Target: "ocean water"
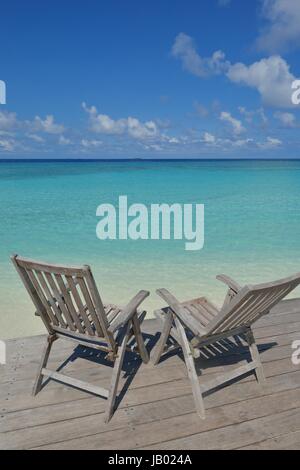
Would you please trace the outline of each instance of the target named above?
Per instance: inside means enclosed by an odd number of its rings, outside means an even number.
[[[45,330],[40,320],[34,316],[34,309],[9,259],[10,254],[14,253],[51,262],[91,265],[103,300],[123,304],[141,288],[151,290],[151,296],[144,304],[151,317],[153,309],[163,304],[154,292],[157,287],[167,287],[181,300],[206,295],[217,304],[222,304],[226,288],[214,278],[218,273],[226,273],[242,283],[266,282],[300,271],[300,161],[192,161],[162,162],[127,161],[123,162],[21,162],[0,163],[0,338],[16,337],[41,333]],[[119,195],[127,195],[129,204],[138,202],[148,206],[152,203],[203,203],[205,207],[205,243],[202,251],[185,251],[183,241],[162,240],[158,241],[128,240],[101,241],[96,236],[96,207],[102,203],[117,204]],[[300,296],[299,289],[292,296]]]

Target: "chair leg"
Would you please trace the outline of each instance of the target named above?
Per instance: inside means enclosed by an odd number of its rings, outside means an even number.
[[[183,352],[189,378],[191,382],[194,399],[196,407],[197,413],[201,419],[205,419],[205,409],[202,395],[197,373],[195,368],[194,359],[191,352],[188,339],[185,330],[180,321],[176,316],[175,321],[176,326],[180,339],[181,346]]]
[[[107,406],[105,418],[105,422],[108,423],[113,415],[115,402],[117,393],[119,380],[122,368],[127,343],[129,338],[131,326],[131,322],[130,321],[126,327],[124,336],[121,345],[118,349],[117,355],[114,366],[112,374],[111,383],[109,391],[108,401]]]
[[[166,313],[164,322],[160,337],[158,342],[152,354],[152,362],[155,366],[159,361],[164,351],[164,349],[171,331],[173,319],[173,314],[169,310],[168,313]]]
[[[145,345],[143,337],[141,332],[139,319],[138,319],[137,315],[134,315],[132,321],[132,325],[134,334],[138,348],[141,358],[146,365],[149,361],[149,355]]]
[[[260,385],[264,385],[266,382],[266,380],[263,369],[263,366],[261,362],[260,356],[255,340],[252,330],[248,330],[245,335],[249,348],[252,360],[257,364],[257,366],[255,370],[257,380]]]
[[[42,369],[46,367],[49,357],[53,343],[57,338],[55,335],[49,335],[47,338],[47,343],[44,349],[41,360],[39,366],[39,367],[32,393],[34,397],[41,389],[43,379],[42,370]]]

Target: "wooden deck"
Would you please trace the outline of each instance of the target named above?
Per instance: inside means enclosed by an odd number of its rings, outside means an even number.
[[[31,391],[45,337],[39,336],[7,341],[8,364],[0,367],[0,449],[7,449],[175,449],[300,449],[300,366],[293,365],[291,359],[293,340],[300,340],[300,300],[290,300],[281,303],[270,315],[260,320],[255,329],[255,333],[267,378],[267,386],[261,390],[252,374],[205,397],[208,418],[200,420],[196,415],[190,386],[182,359],[176,354],[157,365],[141,365],[135,355],[128,353],[124,366],[125,372],[121,384],[126,392],[121,394],[117,410],[108,425],[103,423],[106,400],[52,381],[33,399]],[[104,364],[102,352],[99,356],[83,348],[74,350],[71,343],[60,340],[54,346],[49,365],[54,368],[67,358],[65,372],[69,375],[108,387],[111,371]],[[216,351],[205,352],[214,356],[209,359],[199,359],[199,367],[205,367],[200,381],[233,367],[241,359],[240,352],[247,358],[246,349],[229,342],[221,358]],[[150,350],[158,339],[156,319],[143,322]]]

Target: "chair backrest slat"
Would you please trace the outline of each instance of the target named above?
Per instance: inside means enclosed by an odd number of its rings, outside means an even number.
[[[82,291],[85,297],[87,304],[91,309],[91,314],[96,323],[96,327],[103,331],[108,339],[111,335],[108,331],[108,322],[107,317],[104,313],[102,316],[101,312],[104,312],[104,307],[91,270],[89,266],[86,266],[86,275],[84,285],[82,282],[81,285]],[[94,306],[94,309],[91,307]]]
[[[55,325],[57,321],[57,317],[53,314],[50,303],[48,300],[47,296],[45,296],[42,288],[37,280],[35,272],[32,270],[27,270],[27,274],[40,300],[44,306],[50,320],[51,322],[52,320]]]
[[[50,304],[49,315],[52,320],[54,325],[59,326],[64,320],[62,319],[60,310],[56,303],[56,301],[54,300],[47,283],[42,272],[38,271],[37,270],[36,275],[40,284],[42,287],[49,304]]]
[[[23,282],[33,301],[37,311],[41,316],[49,332],[64,331],[68,334],[102,338],[110,345],[112,349],[115,349],[115,342],[113,337],[108,330],[109,323],[98,291],[89,266],[77,267],[70,267],[58,265],[52,265],[23,258],[15,255],[12,260]]]
[[[267,313],[280,301],[285,297],[300,284],[300,272],[295,275],[278,281],[252,286],[244,286],[232,300],[232,301],[222,307],[221,311],[209,325],[209,334],[215,334],[245,326],[249,326],[262,315]]]
[[[73,302],[72,297],[69,293],[63,279],[61,274],[54,274],[54,277],[57,283],[59,289],[62,296],[61,298],[70,317],[78,332],[83,333],[85,332],[80,320],[80,317],[75,307]]]
[[[74,322],[70,314],[62,294],[59,290],[58,286],[57,286],[52,273],[46,272],[45,275],[51,290],[52,291],[53,299],[55,299],[57,303],[61,313],[61,316],[63,316],[63,321],[71,331],[76,331],[76,326],[75,328]]]
[[[91,324],[79,294],[77,290],[76,286],[78,283],[78,281],[74,282],[74,280],[72,276],[66,276],[67,281],[78,309],[80,313],[80,315],[89,334],[89,335],[94,336],[94,331],[91,326]]]

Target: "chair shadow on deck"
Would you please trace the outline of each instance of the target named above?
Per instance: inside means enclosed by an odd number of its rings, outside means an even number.
[[[202,371],[219,367],[223,367],[235,365],[242,361],[251,361],[251,355],[246,340],[242,335],[220,340],[216,343],[200,348],[200,354],[199,358],[195,359],[195,367],[198,377],[204,376],[203,375]],[[176,348],[176,342],[173,338],[169,337],[167,344],[168,346],[174,346],[174,350],[166,353],[162,357],[161,355],[160,363],[162,363],[171,357],[177,356],[181,359],[183,363],[185,362],[183,353],[181,348]],[[263,353],[278,345],[276,342],[270,342],[257,345],[258,350],[263,358]],[[238,377],[203,393],[205,396],[209,395],[215,391],[238,381],[241,377]],[[248,376],[254,373],[250,371],[244,374],[244,376]],[[188,332],[187,336],[190,336]]]
[[[81,359],[88,361],[100,366],[107,366],[113,369],[114,363],[106,358],[106,353],[91,347],[80,345],[78,345],[64,362],[55,370],[59,372],[70,364],[75,362],[76,360]],[[139,354],[133,351],[126,351],[126,352],[122,367],[123,376],[126,380],[116,399],[115,408],[116,410],[121,402],[143,362]],[[143,335],[148,352],[152,350],[157,338],[151,334],[143,333]],[[42,390],[52,380],[59,383],[64,383],[55,378],[48,377],[42,384]],[[127,345],[132,348],[135,344],[135,340],[133,337],[132,341]],[[97,397],[101,400],[98,395],[88,391],[83,392]],[[73,385],[68,385],[72,388],[81,390],[81,389]],[[97,369],[95,369],[95,376],[97,376]]]

